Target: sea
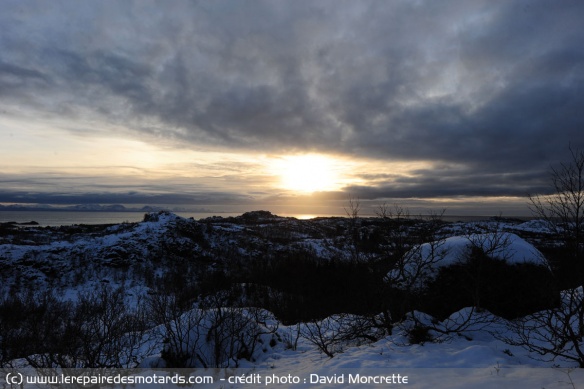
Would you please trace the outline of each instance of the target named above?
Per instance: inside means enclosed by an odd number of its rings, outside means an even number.
[[[23,223],[36,222],[40,226],[54,226],[84,224],[114,224],[138,222],[144,219],[145,212],[130,211],[126,212],[122,211],[111,212],[105,211],[42,211],[0,211],[0,223],[10,222]],[[187,218],[192,217],[197,220],[213,216],[221,216],[225,217],[238,215],[241,213],[219,213],[173,212],[179,216]]]
[[[84,224],[114,224],[138,222],[143,220],[145,212],[127,212],[119,211],[115,212],[99,211],[42,211],[0,211],[0,223],[12,222],[21,223],[26,223],[35,222],[39,226],[54,226]],[[173,212],[179,216],[198,220],[214,216],[228,217],[241,215],[243,213],[227,213],[183,212]],[[493,216],[479,215],[465,215],[459,216],[445,215],[441,218],[446,221],[454,222],[458,221],[469,222],[489,219]],[[288,214],[282,214],[278,213],[279,216],[292,217],[299,219],[309,219],[319,217],[346,217],[346,215]],[[505,217],[520,220],[530,220],[530,217],[520,216],[518,217]],[[372,217],[375,215],[363,215],[363,217]],[[410,217],[417,217],[413,215]]]

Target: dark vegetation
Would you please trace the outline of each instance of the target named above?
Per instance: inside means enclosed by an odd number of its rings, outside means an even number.
[[[520,264],[508,265],[504,261],[490,258],[476,252],[467,264],[457,264],[440,270],[436,278],[419,298],[418,309],[440,319],[444,319],[454,312],[465,307],[473,306],[479,309],[485,309],[498,316],[509,319],[519,318],[531,313],[557,305],[559,297],[558,290],[548,269],[532,264]]]

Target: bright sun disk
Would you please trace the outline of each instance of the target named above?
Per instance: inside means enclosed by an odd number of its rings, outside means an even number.
[[[276,162],[276,173],[281,177],[281,186],[285,189],[300,192],[310,193],[320,191],[327,191],[339,189],[339,177],[335,167],[334,161],[329,158],[318,155],[299,155],[297,156],[290,156],[282,158]]]

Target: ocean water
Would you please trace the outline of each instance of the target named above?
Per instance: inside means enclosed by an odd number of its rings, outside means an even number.
[[[34,211],[0,211],[0,223],[7,222],[27,223],[33,221],[37,222],[41,226],[54,226],[80,224],[117,224],[127,222],[138,222],[143,220],[144,212],[112,212],[96,211],[92,212],[76,211]],[[214,213],[192,212],[174,212],[179,216],[187,218],[193,217],[196,220],[213,216],[220,216],[225,217],[242,215],[239,213]],[[489,219],[491,216],[450,216],[444,215],[443,220],[452,222],[457,221],[461,221],[466,222]],[[300,219],[308,219],[316,217],[337,216],[346,216],[344,215],[327,215],[305,214],[278,214],[279,216],[294,217]],[[529,217],[518,217],[518,219],[529,220]],[[362,215],[366,217],[375,215]]]
[[[92,212],[76,211],[34,211],[0,211],[0,223],[5,222],[10,222],[25,223],[33,221],[37,222],[41,226],[54,226],[80,224],[117,224],[127,222],[138,222],[143,220],[145,212],[114,212],[96,211]],[[188,218],[192,217],[198,220],[199,219],[217,215],[226,217],[239,215],[237,214],[223,214],[176,212],[177,215]]]

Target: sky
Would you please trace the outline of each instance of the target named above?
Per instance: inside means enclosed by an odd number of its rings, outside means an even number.
[[[399,204],[417,213],[446,210],[446,214],[517,215],[528,213],[526,194],[550,193],[550,167],[569,159],[569,148],[584,149],[584,2],[577,0],[460,0],[351,0],[66,1],[0,0],[0,204],[101,204],[148,205],[224,211],[270,210],[279,213],[342,214],[350,199],[358,199],[365,214],[381,204]]]

